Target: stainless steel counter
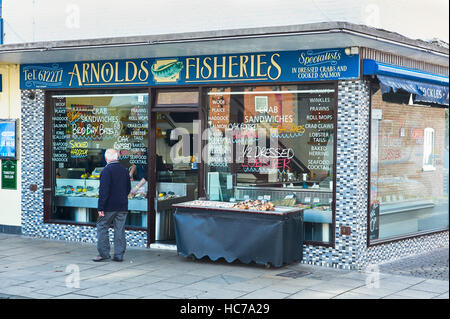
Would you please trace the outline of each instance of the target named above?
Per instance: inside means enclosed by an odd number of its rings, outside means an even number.
[[[97,209],[98,205],[98,198],[91,197],[77,196],[55,196],[55,205],[65,207],[90,208]],[[155,199],[155,211],[158,212],[167,210],[171,208],[172,204],[189,201],[191,198],[184,196],[179,196],[171,199],[159,200]],[[147,199],[128,199],[128,208],[130,211],[147,212]]]

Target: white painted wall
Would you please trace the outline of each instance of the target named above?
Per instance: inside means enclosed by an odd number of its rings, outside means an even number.
[[[10,65],[0,64],[0,73],[2,76],[2,92],[0,92],[0,119],[21,119],[21,108],[19,82],[19,65]],[[21,226],[21,171],[20,148],[20,138],[18,141],[19,156],[17,162],[17,190],[7,190],[0,188],[0,225]],[[18,136],[20,136],[20,122],[19,120],[18,129]]]
[[[122,1],[98,0],[3,0],[3,8],[5,43],[14,43],[55,40],[158,34],[197,31],[297,24],[332,21],[344,21],[381,28],[399,33],[414,39],[418,38],[425,39],[439,38],[449,42],[449,0],[275,0],[132,0]]]

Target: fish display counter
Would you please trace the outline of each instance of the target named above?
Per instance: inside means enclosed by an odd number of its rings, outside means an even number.
[[[302,259],[303,231],[303,209],[296,207],[290,207],[276,206],[266,201],[245,201],[236,203],[201,200],[187,202],[172,205],[175,209],[174,220],[176,243],[178,253],[185,257],[200,258],[207,256],[213,261],[223,258],[230,263],[236,260],[245,263],[253,262],[261,265],[279,267]]]
[[[98,205],[99,188],[100,182],[98,178],[89,178],[71,179],[57,178],[56,183],[54,201],[55,206],[75,208],[75,220],[81,222],[86,222],[88,219],[88,209],[97,209]],[[168,183],[163,182],[157,183],[156,194],[154,204],[156,215],[156,241],[173,240],[175,236],[173,226],[173,212],[172,205],[176,203],[185,202],[194,199],[194,185],[186,183]],[[139,187],[137,192],[128,196],[128,209],[131,214],[135,214],[148,211],[148,203],[147,194],[148,186],[147,183]],[[138,182],[134,181],[130,183],[132,188],[138,185]],[[145,220],[147,215],[144,215]]]

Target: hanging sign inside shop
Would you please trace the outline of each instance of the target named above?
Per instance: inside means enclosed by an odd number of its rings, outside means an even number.
[[[2,170],[1,177],[2,189],[9,189],[16,190],[17,188],[17,161],[15,160],[2,160],[1,168]]]
[[[165,58],[151,58],[127,60],[98,61],[84,62],[70,62],[46,64],[27,64],[21,65],[20,79],[20,89],[72,88],[165,85],[180,85],[214,83],[285,82],[351,79],[359,77],[359,54],[347,55],[343,48],[331,49],[234,54],[220,55]]]

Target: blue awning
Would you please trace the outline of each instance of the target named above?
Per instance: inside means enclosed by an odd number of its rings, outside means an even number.
[[[419,82],[400,78],[377,75],[377,77],[380,82],[381,89],[382,93],[388,93],[392,89],[395,93],[398,89],[402,89],[414,95],[414,101],[423,102],[433,103],[445,105],[449,105],[449,87]]]
[[[417,70],[409,69],[378,62],[370,59],[365,59],[363,62],[363,75],[376,75],[380,82],[382,92],[387,93],[392,89],[395,93],[398,89],[402,89],[413,94],[415,101],[441,104],[445,105],[449,105],[449,86],[448,77],[424,72]]]

